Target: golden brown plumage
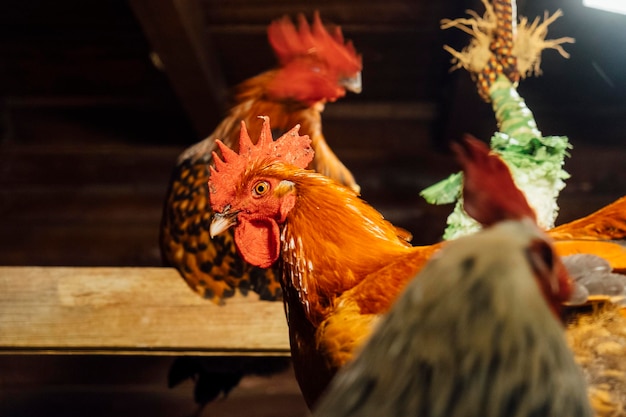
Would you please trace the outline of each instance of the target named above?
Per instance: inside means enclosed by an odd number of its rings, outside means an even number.
[[[160,239],[162,254],[166,263],[177,268],[190,287],[205,297],[218,302],[233,295],[238,288],[244,294],[251,290],[259,293],[262,299],[275,299],[280,297],[280,288],[274,270],[254,267],[243,261],[237,253],[230,232],[210,240],[208,229],[212,214],[208,201],[207,184],[216,138],[236,149],[240,123],[244,122],[251,126],[254,139],[258,137],[261,125],[255,121],[259,115],[270,115],[274,123],[274,133],[278,136],[299,123],[303,132],[310,136],[316,155],[310,167],[356,190],[358,186],[349,170],[343,165],[329,147],[322,133],[321,116],[325,103],[334,101],[344,95],[347,87],[358,92],[360,88],[361,59],[350,42],[345,42],[339,29],[328,33],[316,12],[312,26],[300,15],[298,30],[286,16],[272,23],[268,29],[268,37],[280,62],[280,66],[245,81],[238,86],[234,105],[228,115],[209,137],[189,148],[181,154],[173,173],[163,212]],[[291,84],[294,79],[298,80],[298,84]]]
[[[290,153],[282,150],[271,157],[270,151],[246,152],[240,157],[224,151],[225,163],[220,163],[210,179],[211,203],[216,213],[214,234],[235,224],[237,245],[243,258],[260,266],[281,259],[284,300],[288,314],[292,355],[296,376],[308,405],[313,404],[337,369],[350,358],[353,350],[369,332],[376,315],[387,310],[408,278],[413,276],[434,250],[430,247],[414,248],[397,235],[397,229],[378,212],[358,197],[355,192],[320,174],[302,169],[308,162],[302,161],[296,166],[280,157]],[[257,145],[262,148],[280,143],[297,143],[286,136],[269,145],[260,139]],[[256,192],[259,185],[264,189],[263,195]],[[267,119],[263,128],[270,129]],[[309,151],[296,149],[292,153]]]
[[[624,308],[611,304],[607,304],[603,306],[596,306],[593,311],[586,313],[577,313],[572,317],[566,333],[567,340],[573,351],[576,361],[582,366],[589,385],[589,397],[597,417],[614,417],[626,415],[626,320]]]

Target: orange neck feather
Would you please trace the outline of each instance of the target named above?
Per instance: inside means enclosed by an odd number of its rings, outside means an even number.
[[[282,234],[282,255],[284,263],[284,277],[286,285],[295,287],[313,325],[322,317],[324,309],[329,306],[335,296],[353,287],[364,279],[368,274],[385,266],[391,259],[411,251],[411,247],[404,241],[398,238],[394,226],[384,219],[382,215],[348,189],[323,176],[307,171],[300,171],[289,180],[295,182],[298,193],[296,204],[288,216]]]

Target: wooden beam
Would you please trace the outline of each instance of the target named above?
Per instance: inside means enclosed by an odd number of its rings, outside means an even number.
[[[104,267],[0,267],[0,354],[96,354],[171,355],[288,356],[289,352],[288,332],[282,302],[264,302],[252,294],[248,297],[236,296],[220,306],[201,298],[190,290],[173,268]]]
[[[200,138],[204,137],[211,133],[223,115],[223,106],[228,91],[221,73],[221,69],[207,33],[201,6],[198,0],[128,0],[143,29],[143,30],[171,83]]]

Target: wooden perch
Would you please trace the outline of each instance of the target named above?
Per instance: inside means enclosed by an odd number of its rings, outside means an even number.
[[[167,268],[99,267],[0,267],[0,354],[111,354],[166,355],[173,354],[258,356],[289,355],[288,330],[284,314],[282,302],[263,302],[254,293],[246,297],[240,295],[227,300],[226,305],[220,306],[201,298],[189,289],[174,269]]]

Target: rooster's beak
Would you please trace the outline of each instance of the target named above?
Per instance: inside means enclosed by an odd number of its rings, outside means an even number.
[[[342,78],[340,81],[340,85],[347,89],[347,90],[357,94],[361,93],[362,89],[361,72],[358,72],[355,76],[351,77]]]
[[[209,230],[210,237],[212,238],[225,231],[231,227],[237,224],[237,217],[238,211],[232,212],[231,213],[228,207],[223,213],[215,213],[212,220]]]

